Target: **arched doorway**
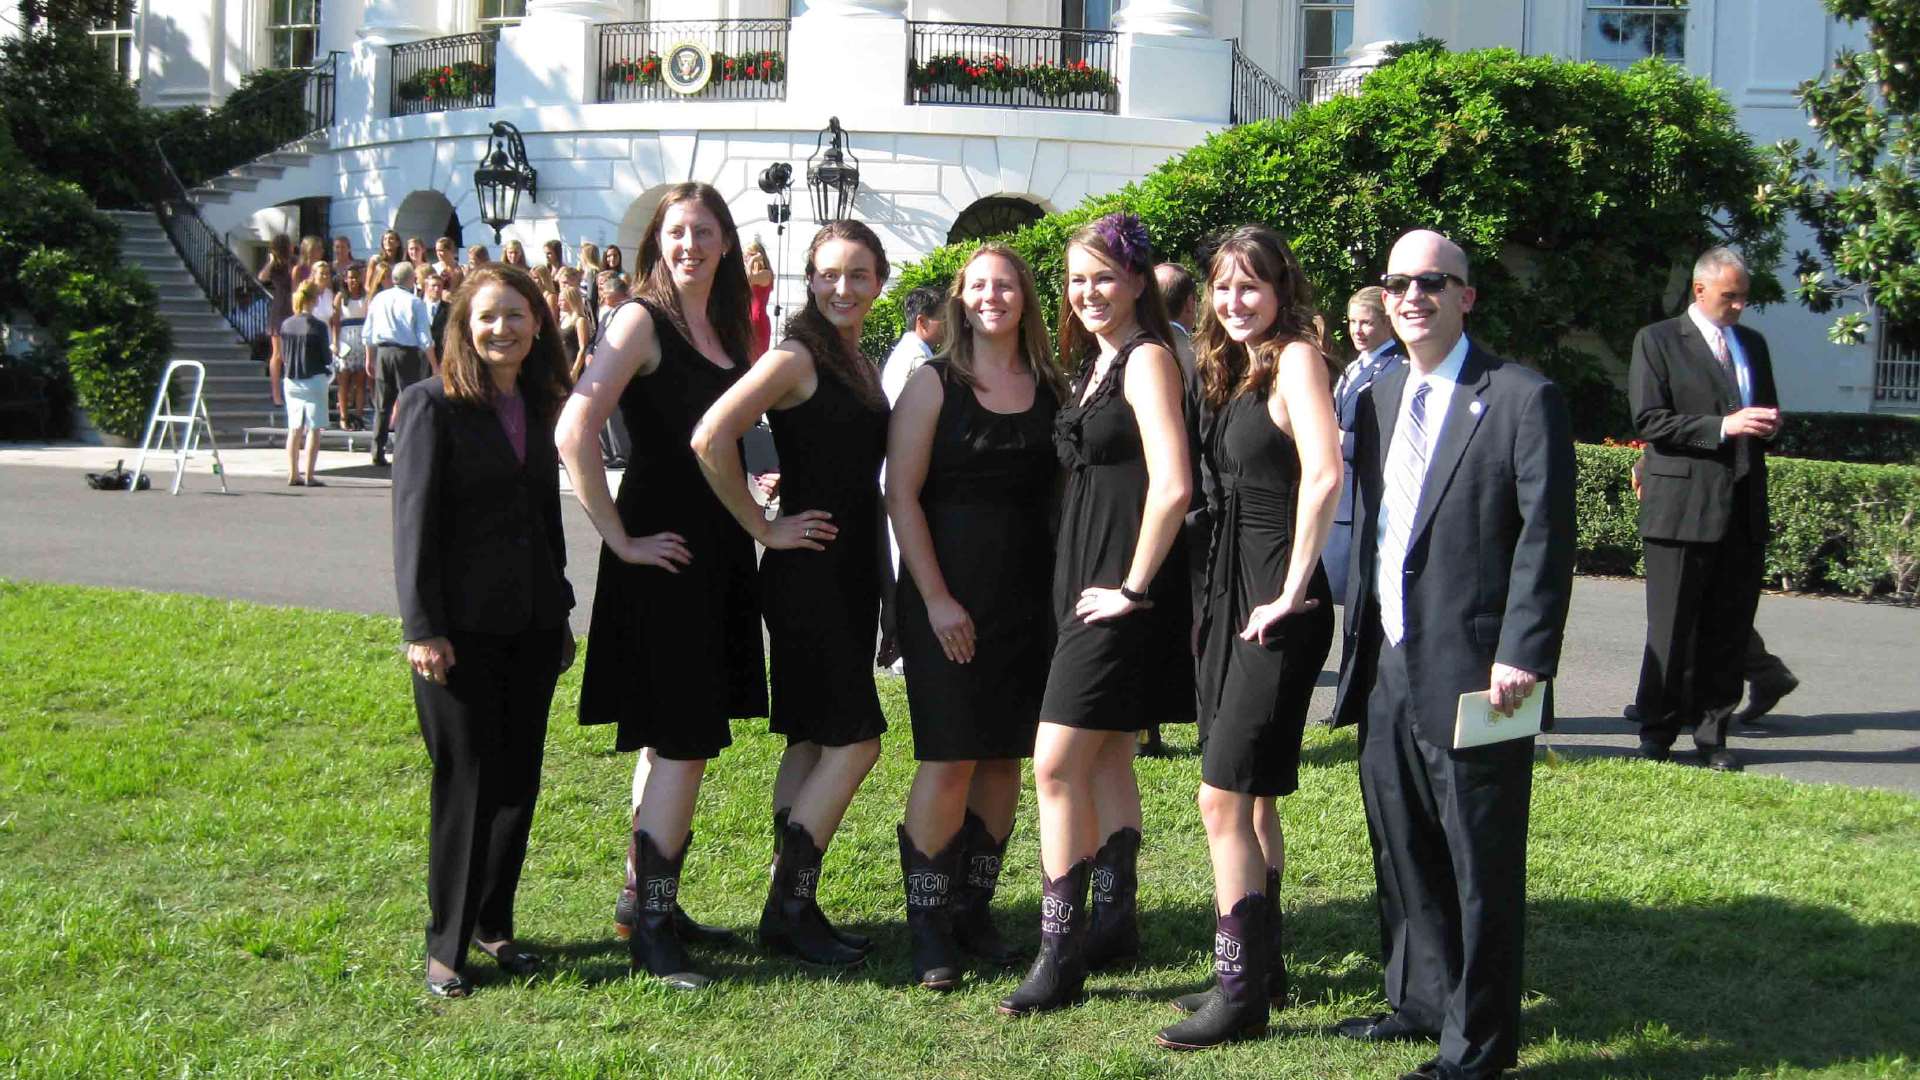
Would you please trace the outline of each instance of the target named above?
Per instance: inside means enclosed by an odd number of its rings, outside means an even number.
[[[461,226],[453,205],[442,192],[421,190],[412,192],[404,198],[395,214],[392,229],[400,234],[403,240],[416,236],[422,238],[430,248],[437,238],[444,236],[452,239],[458,248],[462,243]]]
[[[1006,195],[994,195],[979,199],[963,210],[948,232],[947,240],[949,244],[982,239],[1013,232],[1041,219],[1046,213],[1045,208],[1025,197]]]

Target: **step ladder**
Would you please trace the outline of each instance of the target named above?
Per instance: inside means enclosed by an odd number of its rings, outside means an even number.
[[[174,461],[174,474],[170,494],[178,494],[188,460],[196,453],[203,433],[214,460],[214,474],[220,479],[222,493],[230,494],[212,425],[202,394],[207,370],[202,362],[190,360],[173,360],[167,367],[157,392],[128,492],[137,491],[148,453],[170,454]],[[184,372],[192,376],[190,402],[185,412],[175,413],[171,392],[176,374]]]

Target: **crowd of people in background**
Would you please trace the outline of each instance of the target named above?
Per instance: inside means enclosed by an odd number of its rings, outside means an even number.
[[[400,390],[413,381],[438,373],[453,302],[462,284],[477,270],[494,262],[487,244],[460,246],[447,235],[428,240],[387,230],[367,259],[357,257],[349,237],[334,236],[330,248],[321,237],[276,235],[269,240],[266,261],[256,278],[267,291],[269,395],[274,407],[286,409],[290,486],[314,486],[308,447],[317,452],[321,433],[330,428],[376,432],[372,458],[377,466],[388,466],[387,436],[395,424],[393,409]],[[522,241],[513,238],[501,248],[499,263],[530,274],[541,301],[539,313],[560,331],[562,353],[576,379],[607,313],[630,297],[633,284],[619,246],[581,242],[576,261],[568,262],[564,242],[551,238],[542,245],[540,263],[533,264]],[[317,327],[325,339],[323,376],[332,399],[318,409],[296,408],[292,394],[310,394],[314,372],[300,388],[292,387],[287,342],[291,337],[309,341]],[[754,355],[766,351],[772,331],[768,308],[774,284],[773,269],[764,248],[755,243],[748,253],[749,307]],[[376,297],[397,287],[425,304],[426,342],[391,336],[414,329],[410,319],[400,328],[384,320],[370,336],[367,316]],[[607,464],[622,465],[627,453],[625,426],[616,415],[600,439]],[[422,350],[395,361],[395,370],[382,376],[381,348]],[[311,310],[297,311],[293,302],[297,289],[312,286]],[[383,377],[391,386],[383,407],[379,391]],[[411,267],[403,283],[400,266]]]

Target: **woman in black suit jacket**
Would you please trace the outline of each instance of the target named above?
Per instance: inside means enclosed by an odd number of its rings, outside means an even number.
[[[393,486],[395,576],[420,725],[433,766],[428,878],[427,989],[437,997],[465,997],[473,988],[462,972],[469,943],[475,941],[509,974],[532,974],[541,960],[514,945],[512,913],[537,792],[548,712],[558,676],[572,663],[574,644],[566,619],[575,599],[566,577],[553,426],[569,386],[558,340],[532,278],[514,268],[491,265],[475,271],[453,304],[440,376],[408,387],[398,406],[404,449],[395,459]]]

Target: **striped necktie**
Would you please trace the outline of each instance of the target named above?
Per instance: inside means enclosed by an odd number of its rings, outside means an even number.
[[[1428,434],[1425,422],[1425,407],[1431,384],[1423,379],[1416,389],[1404,422],[1396,432],[1394,443],[1404,451],[1396,458],[1388,454],[1392,464],[1384,497],[1386,520],[1385,534],[1380,548],[1379,601],[1382,624],[1387,640],[1397,647],[1405,635],[1403,604],[1403,570],[1428,462]]]

